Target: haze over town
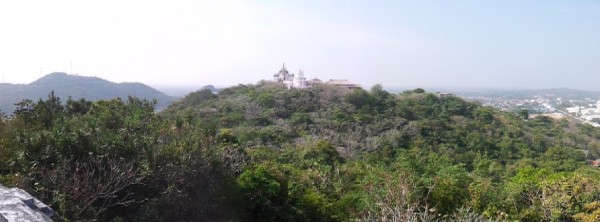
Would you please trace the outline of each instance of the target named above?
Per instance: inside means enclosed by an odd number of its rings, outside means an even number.
[[[315,1],[284,2],[272,1],[147,1],[115,0],[90,2],[67,0],[51,1],[29,0],[25,1],[2,1],[0,5],[0,70],[2,82],[28,83],[48,73],[58,71],[88,76],[96,76],[116,82],[140,82],[156,86],[200,86],[208,84],[222,86],[256,82],[261,79],[270,79],[284,61],[290,71],[304,70],[306,75],[323,79],[342,78],[366,86],[381,83],[388,87],[535,88],[553,88],[562,87],[595,90],[600,78],[600,3],[596,1]]]

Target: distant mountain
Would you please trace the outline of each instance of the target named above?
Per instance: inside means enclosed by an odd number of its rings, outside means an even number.
[[[176,98],[165,94],[155,89],[140,83],[115,83],[96,77],[89,77],[70,75],[63,73],[51,73],[29,84],[0,84],[0,110],[6,114],[12,113],[15,108],[14,104],[25,99],[30,99],[36,101],[41,98],[45,99],[50,92],[52,91],[65,102],[70,95],[74,99],[84,98],[91,101],[106,99],[111,99],[119,97],[125,99],[129,96],[133,96],[150,100],[154,99],[158,99],[157,110],[165,108],[177,99]]]

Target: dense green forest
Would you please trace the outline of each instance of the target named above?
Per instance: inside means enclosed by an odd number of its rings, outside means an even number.
[[[290,89],[262,81],[256,85],[241,85],[221,90],[217,95],[206,89],[192,93],[158,114],[154,110],[155,102],[133,98],[91,102],[81,99],[64,101],[52,94],[36,102],[28,100],[18,103],[16,113],[0,120],[0,183],[25,189],[57,211],[59,221],[95,220],[104,221],[510,221],[596,221],[600,218],[600,170],[586,165],[586,159],[600,158],[600,130],[565,120],[555,120],[541,116],[528,120],[525,114],[505,113],[451,96],[442,98],[419,89],[396,94],[385,92],[379,84],[368,90],[352,90],[323,86],[300,90]]]

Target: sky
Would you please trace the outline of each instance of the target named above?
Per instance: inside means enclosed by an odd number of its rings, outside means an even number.
[[[2,82],[29,83],[50,72],[64,72],[86,76],[96,76],[115,82],[139,82],[156,86],[202,86],[208,84],[220,86],[256,83],[262,79],[271,79],[284,63],[290,71],[296,73],[301,69],[308,78],[333,79],[346,79],[366,87],[379,83],[386,87],[440,87],[514,89],[561,88],[600,90],[600,0],[581,1],[527,0],[466,1],[462,0],[368,1],[339,0],[267,1],[246,0],[242,1],[122,0],[83,1],[69,0],[20,0],[0,2],[0,71]]]

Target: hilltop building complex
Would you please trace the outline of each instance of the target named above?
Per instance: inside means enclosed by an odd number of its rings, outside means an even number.
[[[297,75],[291,73],[285,68],[285,64],[284,63],[281,69],[278,73],[274,74],[274,81],[277,82],[285,84],[288,89],[295,88],[300,88],[298,89],[306,88],[308,87],[308,83],[301,69]]]
[[[325,84],[330,85],[352,89],[356,89],[361,88],[359,85],[352,83],[347,80],[343,79],[332,79],[324,83],[323,81],[317,78],[314,78],[310,80],[307,80],[302,70],[299,70],[298,74],[291,73],[287,70],[284,63],[282,67],[279,72],[278,72],[273,75],[273,81],[279,83],[283,84],[289,89],[293,88],[300,89],[308,88],[318,84]]]

